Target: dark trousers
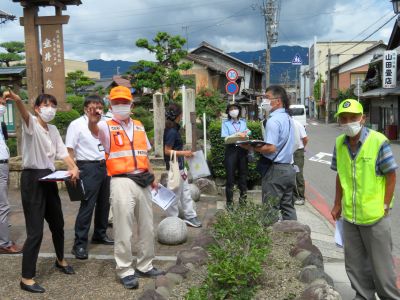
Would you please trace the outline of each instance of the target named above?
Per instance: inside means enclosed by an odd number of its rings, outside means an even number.
[[[262,179],[262,199],[263,203],[268,203],[272,204],[273,209],[280,211],[283,220],[297,220],[296,211],[294,207],[293,194],[293,190],[295,186],[295,170],[291,164],[273,164],[266,173]]]
[[[38,179],[51,173],[51,170],[35,169],[23,170],[21,176],[21,195],[23,208],[25,219],[27,237],[23,248],[22,271],[22,277],[30,279],[36,276],[36,264],[43,236],[44,219],[46,220],[50,229],[57,258],[61,261],[64,257],[64,222],[60,197],[59,197],[57,184],[54,182],[40,182]]]
[[[233,204],[233,190],[236,171],[238,172],[238,185],[240,192],[241,200],[245,200],[245,196],[247,192],[247,186],[248,164],[248,153],[245,149],[238,147],[234,145],[227,145],[225,149],[225,158],[224,162],[226,171],[226,198],[227,204]]]
[[[296,187],[294,191],[294,195],[295,199],[305,199],[305,185],[303,173],[304,165],[304,149],[298,149],[293,153],[294,164],[298,166],[299,170],[300,171],[296,173]]]
[[[85,200],[80,202],[81,203],[75,224],[75,238],[74,247],[78,248],[82,247],[86,249],[88,242],[88,237],[93,213],[95,210],[94,225],[93,239],[103,239],[106,235],[110,205],[109,199],[110,195],[110,179],[107,175],[105,163],[93,162],[88,162],[82,163],[78,161],[77,164],[80,170],[80,175],[85,191]]]

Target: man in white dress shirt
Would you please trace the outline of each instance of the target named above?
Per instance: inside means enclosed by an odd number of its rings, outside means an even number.
[[[8,163],[9,155],[9,150],[6,144],[5,137],[7,134],[3,129],[3,122],[0,128],[0,254],[16,254],[21,252],[23,249],[10,240],[9,231],[9,218],[8,218],[10,210],[8,198],[8,187],[9,167]],[[5,104],[5,100],[0,96],[0,116],[3,116],[6,110]]]
[[[66,138],[66,145],[72,159],[76,159],[76,163],[80,170],[80,177],[83,183],[85,194],[85,198],[81,203],[75,225],[75,239],[72,254],[79,259],[88,259],[88,253],[87,249],[88,243],[88,236],[93,212],[95,212],[94,221],[94,230],[92,238],[92,243],[99,244],[113,245],[114,241],[107,236],[106,232],[110,207],[109,197],[110,193],[109,187],[110,181],[106,170],[104,148],[98,139],[94,138],[88,127],[88,118],[86,114],[89,108],[93,107],[101,113],[103,112],[104,102],[99,96],[94,95],[86,97],[84,104],[85,114],[79,118],[71,122],[68,128]]]

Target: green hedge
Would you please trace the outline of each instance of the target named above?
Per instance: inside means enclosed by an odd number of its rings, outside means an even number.
[[[80,116],[79,112],[73,109],[69,111],[57,111],[56,115],[54,119],[54,120],[50,123],[55,125],[58,129],[59,130],[61,135],[64,136],[70,123],[74,120],[80,117]]]
[[[12,137],[10,137],[6,142],[7,145],[9,149],[10,155],[10,157],[14,157],[17,156],[17,142],[16,138]]]
[[[226,178],[225,168],[223,163],[224,161],[224,153],[225,149],[224,140],[221,136],[221,121],[215,121],[210,124],[208,131],[211,146],[211,150],[208,158],[212,171],[213,177]],[[254,162],[249,163],[248,185],[251,186],[255,184],[259,183],[261,178],[259,174],[256,170],[256,161],[258,160],[259,154],[256,154]],[[251,139],[263,139],[262,135],[261,126],[261,122],[252,121],[247,122],[248,127],[251,131]]]

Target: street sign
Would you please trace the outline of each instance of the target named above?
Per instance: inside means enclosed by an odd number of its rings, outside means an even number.
[[[236,82],[231,81],[226,84],[226,92],[231,95],[235,95],[239,90],[239,86],[236,83]]]
[[[232,68],[231,68],[227,70],[226,74],[226,78],[230,81],[236,81],[238,79],[239,75],[237,71],[238,70],[236,70]]]
[[[302,60],[299,54],[296,54],[293,59],[291,63],[293,64],[291,65],[302,65]]]
[[[354,91],[354,95],[356,96],[360,96],[360,95],[362,92],[362,88],[360,87],[355,87],[353,93]]]
[[[388,51],[384,51],[383,64],[383,74],[382,78],[383,82],[382,87],[385,88],[395,88],[396,86],[397,79],[396,75],[397,65],[397,54],[396,50],[390,50]]]

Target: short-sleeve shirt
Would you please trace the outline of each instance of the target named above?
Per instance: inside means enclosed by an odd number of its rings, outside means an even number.
[[[66,136],[66,147],[74,150],[76,160],[85,160],[96,161],[105,159],[104,148],[98,139],[94,138],[89,129],[88,124],[88,119],[85,115],[71,122],[68,128]]]
[[[23,119],[22,124],[22,165],[23,169],[49,169],[53,171],[55,170],[54,163],[55,159],[64,159],[69,156],[67,149],[63,142],[59,132],[55,125],[47,124],[48,130],[47,130],[41,126],[37,118],[31,114],[29,114],[29,127]]]
[[[284,108],[279,108],[274,111],[270,114],[266,124],[264,140],[267,144],[273,145],[277,148],[276,152],[267,154],[263,154],[266,158],[273,159],[277,163],[293,163],[293,156],[295,141],[295,129],[294,125],[293,120],[286,112]],[[275,157],[279,151],[278,155],[275,159]]]
[[[177,127],[167,128],[164,131],[163,141],[164,147],[167,146],[171,147],[172,150],[180,151],[183,150],[183,143],[182,138],[179,132],[180,128],[180,127],[177,123]],[[184,169],[184,157],[180,156],[181,157],[177,157],[179,164],[179,169],[182,170]],[[164,160],[166,164],[166,169],[169,170],[170,166],[169,162],[170,160],[170,156],[166,155],[164,150]]]
[[[98,139],[99,139],[101,143],[104,147],[105,153],[109,153],[110,151],[110,133],[107,122],[106,120],[102,120],[98,123],[99,133],[98,131],[98,136],[93,136]],[[133,121],[130,119],[128,123],[126,123],[117,119],[113,117],[113,120],[118,123],[122,126],[131,142],[132,142],[133,130]],[[149,151],[151,149],[151,145],[148,139],[146,134],[147,147]]]
[[[298,149],[304,149],[304,145],[303,140],[306,136],[307,137],[306,131],[304,125],[303,125],[298,121],[294,119],[293,120],[293,121],[296,127],[298,134],[296,136],[298,140],[297,139],[297,144],[299,145]]]
[[[247,130],[248,130],[246,121],[243,119],[239,119],[236,121],[232,119],[229,119],[222,122],[221,131],[221,137],[224,138],[231,135],[239,132],[243,132]]]
[[[10,156],[8,147],[6,143],[2,129],[2,126],[0,126],[0,160],[5,160],[9,159]]]
[[[398,166],[395,160],[389,142],[384,142],[379,151],[377,161],[375,167],[376,175],[381,176],[385,175],[390,172],[397,169]],[[349,142],[349,138],[346,136],[344,143],[347,147],[353,160],[356,157],[362,145],[365,141],[369,133],[369,128],[363,127],[357,147],[356,153],[352,153],[351,148]],[[333,155],[331,163],[331,169],[337,172],[337,163],[336,148],[336,144],[333,151]]]

